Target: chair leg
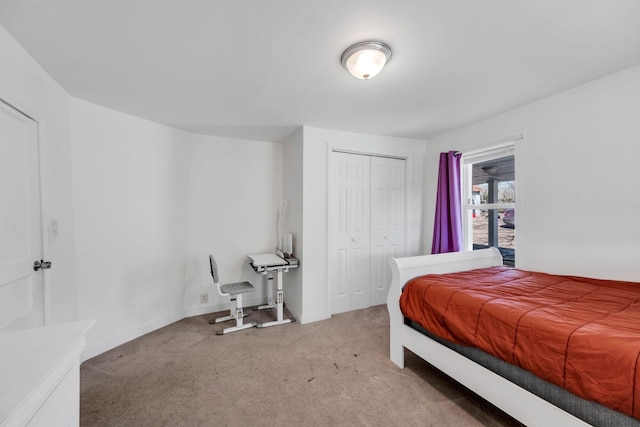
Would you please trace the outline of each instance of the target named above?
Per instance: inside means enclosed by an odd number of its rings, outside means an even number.
[[[209,324],[215,324],[227,321],[232,320],[236,317],[235,316],[229,315],[221,317],[218,318],[212,319],[209,322]]]
[[[237,327],[239,327],[243,325],[243,321],[244,315],[242,303],[242,295],[240,294],[236,296],[235,310],[236,326]]]
[[[236,321],[236,326],[227,328],[217,332],[218,335],[222,335],[254,327],[258,324],[255,322],[244,324],[243,320],[245,316],[242,304],[242,295],[240,294],[236,296],[235,312],[235,316],[225,316],[231,318],[231,319],[235,317]]]
[[[228,315],[213,319],[209,320],[208,324],[215,324],[232,320],[235,318],[235,309],[231,308]]]
[[[241,294],[231,299],[231,302],[236,302],[235,307],[230,309],[228,315],[221,317],[209,320],[208,324],[215,324],[232,320],[237,319],[238,314],[237,313],[237,307],[238,305],[237,298],[240,297],[240,305],[242,301]],[[245,317],[249,316],[249,314],[243,312],[242,316]]]
[[[247,323],[240,326],[235,326],[227,328],[224,329],[217,332],[217,335],[221,335],[228,334],[234,332],[240,331],[245,329],[249,329],[254,327],[258,324],[255,322],[251,322],[253,323]]]

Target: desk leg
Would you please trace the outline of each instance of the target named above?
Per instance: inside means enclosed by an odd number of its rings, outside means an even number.
[[[273,273],[268,271],[267,276],[267,304],[258,306],[256,309],[259,310],[265,309],[269,309],[275,307],[275,304],[273,298]]]
[[[283,270],[278,268],[277,273],[277,293],[276,298],[277,316],[277,320],[269,322],[259,323],[257,325],[258,328],[262,328],[272,326],[289,323],[293,322],[293,319],[289,318],[287,319],[283,319],[283,310],[284,296],[282,280],[283,278]]]
[[[280,322],[283,320],[283,301],[284,297],[282,279],[283,274],[281,269],[278,269],[277,274],[277,294],[276,298],[277,314],[277,321]]]

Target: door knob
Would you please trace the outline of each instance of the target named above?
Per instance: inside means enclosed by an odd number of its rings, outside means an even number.
[[[36,260],[34,263],[33,267],[35,271],[38,271],[40,269],[50,269],[52,265],[53,264],[49,261],[40,260]]]

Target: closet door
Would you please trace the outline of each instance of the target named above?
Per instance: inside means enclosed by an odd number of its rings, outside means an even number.
[[[404,256],[404,195],[405,161],[400,159],[372,157],[371,162],[371,280],[370,305],[385,304],[388,289],[391,279],[391,272],[388,258]]]
[[[329,276],[332,299],[332,314],[369,307],[370,301],[370,156],[333,152],[332,157],[332,210],[330,219],[332,227],[332,247],[329,262]]]

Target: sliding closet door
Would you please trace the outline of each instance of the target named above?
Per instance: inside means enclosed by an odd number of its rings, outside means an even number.
[[[370,302],[370,156],[333,152],[332,157],[332,209],[330,217],[332,233],[332,245],[329,260],[329,276],[332,301],[332,314],[368,307]]]
[[[372,157],[371,162],[371,281],[370,302],[371,306],[385,303],[388,289],[391,279],[391,273],[389,262],[390,257],[400,257],[404,255],[404,195],[405,161],[400,159]]]

